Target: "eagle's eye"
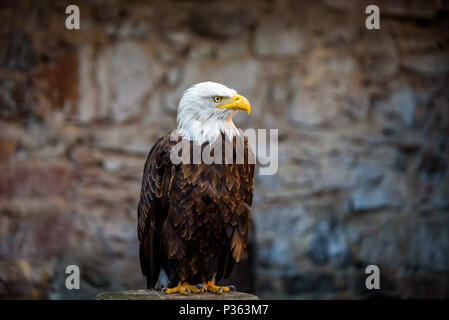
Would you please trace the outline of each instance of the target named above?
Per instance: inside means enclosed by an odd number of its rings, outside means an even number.
[[[221,102],[223,98],[219,96],[215,96],[213,99],[215,103],[220,103]]]

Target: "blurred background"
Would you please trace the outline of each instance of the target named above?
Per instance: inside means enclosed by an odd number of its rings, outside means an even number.
[[[157,138],[175,128],[176,105],[183,91],[197,81],[215,80],[235,89],[250,99],[253,109],[251,116],[239,114],[235,121],[239,128],[279,128],[279,170],[275,176],[256,176],[253,209],[253,230],[249,253],[232,278],[239,290],[253,292],[263,298],[353,299],[378,297],[397,298],[449,298],[449,18],[449,1],[289,1],[285,0],[259,1],[26,1],[0,0],[0,298],[91,299],[99,292],[142,288],[146,285],[139,268],[136,229],[136,211],[143,167],[148,152]],[[81,267],[81,290],[65,289],[65,267],[73,263]],[[370,291],[365,288],[365,266],[377,264],[381,272],[381,289]],[[380,30],[365,29],[366,5],[375,3],[381,9]],[[72,3],[80,7],[81,30],[67,30],[65,8]]]

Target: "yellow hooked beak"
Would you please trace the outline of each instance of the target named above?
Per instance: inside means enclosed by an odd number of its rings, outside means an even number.
[[[223,104],[219,106],[216,108],[221,109],[226,108],[232,110],[242,110],[246,111],[249,115],[251,111],[251,106],[248,100],[248,99],[243,96],[235,93],[229,102],[229,99],[228,97],[228,102]]]

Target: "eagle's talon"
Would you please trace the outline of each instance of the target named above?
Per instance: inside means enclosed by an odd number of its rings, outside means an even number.
[[[213,283],[214,282],[209,281],[208,283],[205,283],[205,286],[208,292],[214,292],[212,293],[222,294],[223,292],[227,292],[231,290],[231,288],[227,286],[218,286]]]
[[[202,284],[197,284],[197,288],[199,288],[202,294],[206,293],[207,292],[207,288]]]
[[[236,291],[236,287],[233,285],[229,285],[228,288],[232,291]]]
[[[195,286],[191,285],[186,282],[178,282],[178,285],[175,287],[166,289],[165,293],[169,294],[176,293],[182,294],[185,295],[189,295],[192,293],[201,293],[201,291]]]

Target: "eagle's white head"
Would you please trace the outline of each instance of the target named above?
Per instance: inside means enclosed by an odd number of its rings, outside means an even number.
[[[216,82],[202,82],[194,85],[185,91],[179,103],[177,117],[177,131],[186,139],[195,141],[201,144],[205,142],[213,143],[221,133],[225,133],[226,137],[232,139],[233,136],[240,134],[234,124],[232,119],[239,110],[244,110],[250,113],[251,109],[249,101],[234,90]]]

